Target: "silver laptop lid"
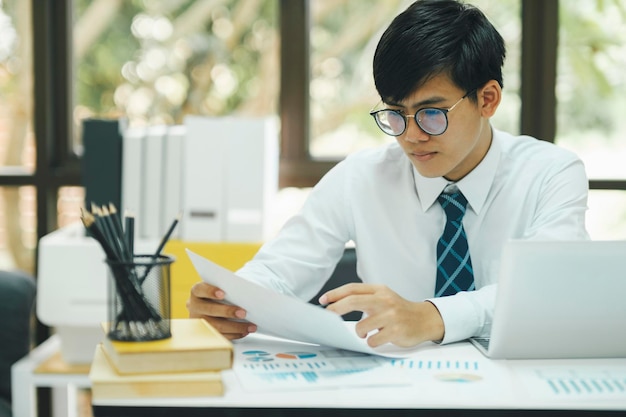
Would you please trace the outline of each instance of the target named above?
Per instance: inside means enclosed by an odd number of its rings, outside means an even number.
[[[493,358],[569,358],[626,357],[626,274],[624,260],[626,256],[626,241],[552,241],[548,242],[528,241],[510,241],[503,249],[491,337],[488,355]]]

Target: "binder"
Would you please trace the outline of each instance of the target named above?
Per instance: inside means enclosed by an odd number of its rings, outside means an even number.
[[[182,209],[182,181],[183,159],[183,145],[186,133],[185,126],[181,125],[177,125],[169,127],[164,143],[163,156],[164,154],[163,179],[163,191],[161,194],[161,203],[160,236],[164,235],[170,227],[172,220],[178,216]],[[172,234],[171,239],[175,239],[179,238],[180,234],[179,228],[176,228]]]
[[[267,238],[271,229],[268,221],[272,203],[278,190],[278,121],[274,118],[218,117],[188,116],[185,120],[186,136],[183,147],[183,189],[182,206],[183,214],[180,230],[180,238],[187,241],[224,242],[261,242]]]
[[[225,167],[226,196],[225,203],[226,215],[222,218],[225,222],[223,240],[227,242],[260,242],[268,238],[270,228],[268,224],[269,212],[278,190],[278,124],[276,118],[244,118],[239,117],[229,119],[228,156],[228,163]]]
[[[141,193],[142,198],[141,207],[141,211],[138,215],[138,219],[140,223],[140,237],[145,238],[160,238],[161,222],[161,195],[163,188],[162,168],[164,164],[163,145],[168,129],[166,125],[155,125],[148,128],[144,143],[143,183]]]
[[[81,178],[82,184],[85,189],[85,206],[90,207],[93,202],[99,206],[111,203],[120,208],[122,180],[122,133],[125,126],[125,120],[84,119],[83,124],[83,140],[84,152],[81,167]]]
[[[122,175],[122,198],[120,206],[122,213],[126,210],[130,211],[136,216],[142,212],[142,189],[143,185],[142,181],[143,169],[143,143],[146,133],[146,127],[130,127],[125,130],[123,137],[123,152]],[[135,236],[140,236],[139,222],[135,222]]]
[[[226,152],[226,139],[229,133],[230,123],[227,119],[198,116],[188,116],[183,120],[187,132],[183,147],[183,192],[182,198],[183,214],[180,225],[180,235],[182,240],[213,242],[222,240],[223,234],[224,196],[225,189],[224,178],[224,165],[228,158]]]

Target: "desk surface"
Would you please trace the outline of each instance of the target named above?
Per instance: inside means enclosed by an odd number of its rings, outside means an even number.
[[[553,413],[563,410],[563,415],[590,415],[599,412],[626,414],[626,359],[532,360],[489,360],[467,342],[441,346],[433,344],[421,345],[408,359],[377,359],[380,364],[364,371],[358,357],[337,357],[337,350],[295,343],[254,335],[236,343],[234,368],[222,373],[226,393],[222,397],[107,400],[92,399],[95,416],[124,415],[166,415],[177,409],[186,415],[206,415],[208,407],[213,414],[221,410],[230,416],[255,409],[255,416],[264,410],[275,416],[298,408],[298,415],[325,414],[330,410],[340,415],[380,415],[380,409],[395,415],[415,414],[415,410],[427,410],[434,415],[467,414],[471,409],[479,415],[509,415]],[[271,362],[249,361],[263,351]],[[317,373],[296,368],[294,364],[311,367],[319,366]]]

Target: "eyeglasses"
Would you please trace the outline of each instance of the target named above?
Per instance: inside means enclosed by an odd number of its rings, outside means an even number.
[[[447,130],[448,124],[447,113],[451,111],[470,94],[477,90],[472,90],[466,94],[453,105],[449,108],[433,108],[435,107],[422,108],[413,115],[405,115],[402,111],[390,109],[374,110],[370,111],[378,126],[385,134],[392,136],[400,136],[406,131],[408,124],[407,119],[413,117],[421,130],[430,135],[435,136],[443,134]]]

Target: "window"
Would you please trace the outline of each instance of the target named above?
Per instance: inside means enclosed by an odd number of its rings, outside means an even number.
[[[626,237],[626,188],[623,183],[626,178],[626,146],[622,136],[626,129],[626,76],[623,70],[626,65],[626,34],[622,29],[626,23],[626,7],[623,1],[587,1],[583,2],[568,2],[566,6],[559,9],[559,36],[558,65],[556,89],[557,95],[557,128],[556,143],[577,153],[583,160],[592,185],[605,190],[591,190],[589,203],[588,222],[589,233],[596,239],[617,239]]]
[[[73,108],[74,131],[79,133],[81,120],[86,117],[127,118],[131,125],[154,124],[181,124],[186,114],[220,115],[234,113],[253,116],[276,114],[278,94],[278,35],[276,26],[277,4],[274,0],[239,2],[234,0],[218,2],[198,2],[194,0],[127,2],[75,0],[74,27],[73,37],[76,93]],[[80,135],[75,135],[75,144],[80,146]]]
[[[26,184],[32,184],[36,156],[34,143],[33,124],[32,28],[30,2],[0,1],[0,175],[1,179],[0,186],[0,269],[21,269],[32,273],[34,269],[34,257],[37,238],[36,233],[37,226],[35,213],[36,197],[33,187]]]

